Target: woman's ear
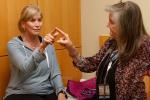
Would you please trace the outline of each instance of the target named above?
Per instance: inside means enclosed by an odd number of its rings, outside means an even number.
[[[25,32],[25,22],[23,20],[21,23],[21,26]]]

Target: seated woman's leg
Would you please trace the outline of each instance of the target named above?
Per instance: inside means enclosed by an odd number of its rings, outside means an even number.
[[[44,100],[41,96],[32,94],[14,94],[9,96],[4,100]]]

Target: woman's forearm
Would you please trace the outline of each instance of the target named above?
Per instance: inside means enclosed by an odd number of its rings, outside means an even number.
[[[76,64],[79,60],[80,56],[80,55],[76,48],[74,47],[76,46],[72,46],[72,47],[67,48],[70,56],[73,60]]]

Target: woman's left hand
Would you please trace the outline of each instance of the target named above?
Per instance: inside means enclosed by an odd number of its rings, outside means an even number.
[[[59,93],[58,96],[58,100],[67,100],[65,96],[65,94],[61,93]]]

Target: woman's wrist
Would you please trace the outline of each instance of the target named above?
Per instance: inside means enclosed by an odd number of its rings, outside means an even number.
[[[64,95],[66,99],[68,98],[67,93],[63,90],[59,92],[58,95],[59,96],[60,95]]]
[[[43,41],[40,45],[39,50],[42,54],[43,52],[47,46],[48,44],[47,43]]]
[[[80,57],[80,55],[75,47],[76,46],[72,47],[69,51],[69,55],[73,60],[75,63],[79,61]]]
[[[76,46],[72,46],[68,49],[70,57],[74,58],[74,57],[78,56],[78,53],[75,47]]]

